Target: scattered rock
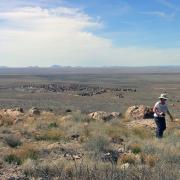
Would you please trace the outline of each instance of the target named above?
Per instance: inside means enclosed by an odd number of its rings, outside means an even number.
[[[116,164],[118,160],[120,153],[118,151],[112,150],[110,150],[106,152],[102,155],[102,158],[101,156],[102,161],[106,161],[111,162]]]
[[[124,163],[126,164],[122,164],[120,168],[124,170],[128,169],[130,165],[129,163]]]
[[[72,136],[71,134],[71,139],[74,140],[78,140],[80,136],[79,134],[73,134]]]

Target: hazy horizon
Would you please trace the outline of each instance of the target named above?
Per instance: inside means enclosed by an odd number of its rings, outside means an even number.
[[[109,66],[111,65],[107,66],[69,66],[57,65],[41,66],[36,65],[38,66],[1,66],[0,64],[0,68],[16,68],[14,69],[19,68],[55,68],[53,69],[58,68],[180,68],[180,65],[150,65],[134,66],[136,65],[128,66],[119,66],[121,65],[117,66]]]

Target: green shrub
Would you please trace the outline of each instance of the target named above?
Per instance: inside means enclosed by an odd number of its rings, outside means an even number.
[[[22,162],[21,158],[20,158],[14,154],[9,154],[8,156],[7,154],[4,158],[4,160],[10,164],[14,164],[21,165],[22,163]]]
[[[14,148],[21,145],[22,143],[18,138],[11,135],[10,135],[6,137],[5,136],[4,140],[9,146]]]
[[[56,122],[52,122],[54,123],[50,123],[48,126],[48,128],[57,128],[58,126]]]
[[[141,149],[141,145],[137,143],[133,143],[135,144],[130,144],[128,148],[128,149],[132,151],[132,153],[137,154],[139,154],[142,150]]]

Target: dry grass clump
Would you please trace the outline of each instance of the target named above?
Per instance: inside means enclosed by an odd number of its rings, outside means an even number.
[[[135,164],[136,163],[136,159],[137,159],[135,155],[136,154],[130,153],[129,153],[122,155],[123,156],[119,159],[118,163],[123,164],[127,163],[131,164]]]
[[[124,127],[122,126],[124,125],[117,125],[119,126],[115,125],[110,125],[106,127],[106,132],[109,137],[114,138],[124,137],[126,138],[130,136],[130,132],[129,129],[128,129]]]
[[[29,158],[25,160],[22,166],[22,168],[24,172],[25,175],[30,177],[34,176],[34,172],[36,171],[37,164],[35,160],[31,159],[30,160]]]
[[[98,136],[98,137],[91,138],[85,145],[85,149],[89,151],[94,151],[95,153],[99,153],[104,151],[109,147],[109,143],[108,139],[102,136]]]
[[[89,123],[90,122],[95,120],[91,118],[87,115],[85,114],[80,113],[82,112],[76,111],[78,112],[74,112],[72,113],[73,121],[78,122],[85,122]]]
[[[48,141],[54,141],[58,140],[56,141],[63,139],[64,137],[64,131],[63,131],[59,129],[51,129],[47,130],[43,130],[34,134],[35,139],[38,141],[43,141],[41,140]]]
[[[150,129],[146,128],[135,127],[131,129],[131,132],[132,136],[136,136],[141,139],[151,139],[153,136],[154,131],[152,134],[152,131]]]
[[[107,137],[106,132],[106,123],[105,125],[103,121],[92,121],[89,123],[83,123],[79,124],[79,130],[81,137],[80,135],[80,140],[82,143],[85,142],[89,141],[90,139],[95,138],[101,136]]]
[[[87,141],[91,136],[91,132],[88,126],[88,124],[84,124],[82,128],[82,130],[80,138],[80,142],[82,143]]]
[[[96,121],[90,117],[86,114],[83,114],[79,111],[74,111],[76,112],[73,112],[67,115],[63,116],[59,116],[57,119],[58,122],[62,123],[66,123],[68,121],[72,121],[78,123],[89,123],[93,121]]]
[[[141,159],[142,163],[147,165],[151,167],[153,167],[157,164],[156,163],[159,159],[157,156],[148,154],[141,153]]]

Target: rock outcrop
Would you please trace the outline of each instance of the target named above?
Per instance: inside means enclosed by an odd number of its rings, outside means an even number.
[[[132,120],[147,119],[152,119],[153,117],[153,109],[150,107],[142,105],[138,106],[132,106],[128,108],[125,114],[126,119],[128,120]]]
[[[0,117],[7,116],[14,118],[15,118],[20,115],[22,115],[24,111],[23,110],[22,108],[17,108],[13,109],[4,109],[0,110]]]
[[[106,122],[107,121],[109,121],[113,119],[121,117],[121,113],[117,112],[107,113],[109,112],[101,111],[96,111],[98,112],[93,112],[89,114],[89,118],[90,117],[97,120],[102,120]]]
[[[1,109],[0,112],[0,126],[4,124],[5,122],[5,121],[9,123],[13,123],[12,124],[20,117],[25,113],[22,112],[24,112],[22,108],[15,108],[13,109]]]

